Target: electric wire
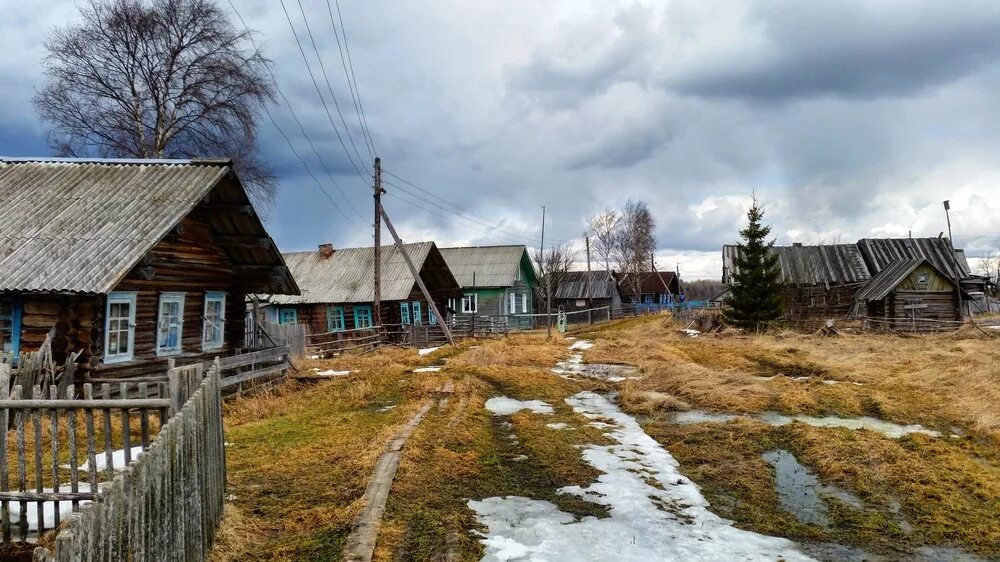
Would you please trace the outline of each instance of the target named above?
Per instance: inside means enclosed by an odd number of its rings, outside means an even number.
[[[337,13],[340,20],[340,32],[339,32],[335,21],[332,7],[329,0],[326,1],[331,24],[338,47],[342,64],[343,71],[348,84],[352,99],[355,108],[359,126],[366,143],[366,148],[371,158],[374,159],[376,154],[373,141],[364,115],[357,84],[355,77],[352,82],[353,72],[353,65],[348,69],[347,59],[340,38],[340,33],[344,33],[344,43],[347,44],[346,29],[343,24],[343,20],[340,16],[339,1],[337,7]]]
[[[335,0],[341,31],[344,37],[344,46],[350,71],[358,101],[360,113],[373,154],[377,154],[375,147],[374,142],[364,109],[364,105],[362,100],[355,73],[352,60],[345,26],[344,25],[342,15],[339,4],[339,0]],[[328,6],[329,9],[329,0],[327,0]],[[339,35],[338,38],[338,47],[339,45]]]

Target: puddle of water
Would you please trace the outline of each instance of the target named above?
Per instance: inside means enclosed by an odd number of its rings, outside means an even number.
[[[637,378],[638,368],[628,365],[606,364],[587,364],[583,363],[582,355],[578,353],[572,355],[565,361],[558,362],[552,372],[565,378],[576,375],[612,382],[620,382],[630,378]]]
[[[947,547],[937,547],[925,546],[917,549],[917,560],[924,562],[986,562],[987,559],[969,553],[957,548]]]
[[[920,433],[934,437],[940,437],[940,432],[927,429],[918,424],[902,425],[870,417],[848,418],[841,418],[833,416],[822,417],[802,416],[788,416],[771,411],[760,415],[758,419],[775,426],[782,426],[797,421],[815,427],[833,427],[857,430],[864,429],[877,432],[894,439],[913,433]]]
[[[823,485],[813,473],[799,463],[793,454],[785,450],[774,450],[766,452],[762,456],[775,470],[775,486],[782,509],[790,513],[803,523],[808,524],[815,524],[825,528],[829,526],[828,510],[820,495]]]
[[[672,418],[673,422],[682,425],[687,425],[701,423],[725,423],[734,420],[741,416],[730,414],[715,413],[699,410],[688,410],[690,411],[675,412]]]

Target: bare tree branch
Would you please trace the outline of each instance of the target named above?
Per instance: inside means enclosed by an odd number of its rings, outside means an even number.
[[[256,203],[267,205],[274,201],[275,179],[256,152],[256,121],[260,108],[274,99],[274,89],[266,74],[269,62],[258,48],[251,47],[249,32],[237,32],[214,0],[92,0],[81,8],[82,24],[54,30],[46,42],[45,74],[49,81],[33,100],[37,112],[51,127],[47,135],[51,146],[61,155],[78,156],[166,158],[229,157]]]

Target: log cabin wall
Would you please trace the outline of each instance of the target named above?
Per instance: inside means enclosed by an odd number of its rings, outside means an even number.
[[[79,362],[84,363],[89,361],[92,351],[92,342],[96,335],[93,330],[98,310],[102,305],[103,298],[95,295],[59,295],[29,293],[20,296],[21,311],[20,352],[39,351],[51,329],[55,329],[52,344],[53,360],[58,364],[64,363],[69,353],[80,352]]]
[[[163,372],[170,356],[180,365],[209,360],[218,355],[230,355],[242,346],[245,305],[245,294],[226,254],[215,244],[207,220],[196,211],[181,221],[177,227],[154,247],[147,255],[115,288],[115,292],[136,292],[135,337],[132,362],[103,364],[105,297],[97,309],[96,336],[93,342],[94,355],[90,363],[101,377],[140,376]],[[158,356],[155,351],[160,294],[165,292],[184,293],[183,321],[180,353],[169,356]],[[208,292],[226,292],[226,319],[221,348],[206,351],[202,349],[205,297]]]

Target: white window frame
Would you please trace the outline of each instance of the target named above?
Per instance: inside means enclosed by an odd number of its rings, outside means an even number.
[[[517,294],[512,291],[509,295],[509,314],[515,314],[517,311]]]
[[[132,361],[134,355],[135,327],[135,320],[137,300],[137,294],[134,292],[112,292],[107,295],[104,326],[104,364]],[[129,304],[128,331],[128,352],[125,353],[109,354],[110,342],[110,313],[112,304],[120,304],[125,303]]]
[[[528,297],[527,293],[521,293],[521,310],[522,314],[528,314]]]
[[[183,346],[183,334],[185,293],[179,292],[164,292],[159,295],[156,320],[157,326],[155,344],[156,356],[169,356],[176,355],[182,352]],[[163,305],[170,303],[178,303],[178,320],[177,325],[178,335],[176,347],[167,349],[160,348],[160,343],[163,326]]]
[[[466,314],[471,313],[477,313],[478,309],[478,293],[467,293],[463,295],[461,303],[461,312]],[[466,305],[467,301],[472,307],[467,307]]]
[[[203,313],[202,340],[202,350],[213,350],[223,348],[225,340],[226,306],[226,292],[211,291],[205,293]],[[206,339],[206,329],[208,326],[208,311],[210,302],[221,302],[220,310],[221,314],[218,320],[219,324],[219,334],[218,341]]]

